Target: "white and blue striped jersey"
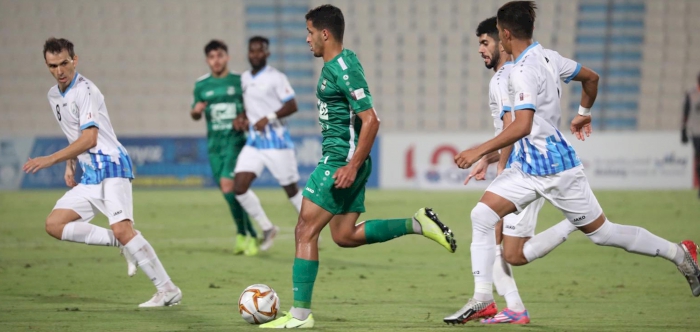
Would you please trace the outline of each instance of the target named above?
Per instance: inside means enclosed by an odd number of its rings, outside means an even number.
[[[503,129],[503,123],[502,119],[505,111],[510,111],[511,109],[508,88],[508,79],[514,62],[509,61],[504,64],[495,74],[491,79],[489,85],[489,107],[494,121],[495,135],[498,135]]]
[[[277,111],[288,101],[294,98],[295,94],[285,74],[270,66],[267,66],[254,75],[248,70],[241,75],[241,83],[243,91],[244,106],[250,125],[246,145],[261,149],[290,149],[294,147],[291,137],[282,119],[278,119],[269,122],[264,131],[260,132],[254,129],[253,125],[266,116]]]
[[[98,184],[107,178],[134,178],[132,161],[126,150],[117,139],[111,124],[102,93],[92,82],[77,72],[65,92],[61,92],[57,85],[52,87],[48,93],[50,106],[59,125],[70,143],[74,142],[80,137],[82,130],[92,127],[98,128],[98,137],[96,146],[78,156],[78,161],[83,171],[83,175],[80,184]]]
[[[573,148],[558,129],[561,116],[561,86],[560,79],[566,83],[570,82],[580,71],[581,65],[572,60],[563,57],[554,51],[544,49],[539,43],[535,42],[519,55],[515,61],[509,77],[509,97],[513,111],[528,109],[534,110],[532,129],[529,135],[516,142],[510,160],[512,166],[518,165],[526,173],[538,176],[554,174],[579,166],[581,163]]]

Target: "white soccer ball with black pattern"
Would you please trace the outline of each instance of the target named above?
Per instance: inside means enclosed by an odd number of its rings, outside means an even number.
[[[245,321],[251,324],[262,324],[275,319],[279,310],[280,304],[279,298],[275,291],[269,286],[262,284],[255,284],[246,288],[239,297],[239,312]]]

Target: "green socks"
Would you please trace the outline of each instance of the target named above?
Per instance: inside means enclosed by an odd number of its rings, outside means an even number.
[[[313,289],[315,280],[317,276],[319,266],[319,262],[299,258],[295,258],[293,266],[293,296],[294,298],[293,307],[300,308],[310,309]]]
[[[404,218],[400,219],[384,219],[368,220],[364,223],[365,227],[365,235],[367,244],[383,242],[388,241],[401,236],[414,233],[413,226],[413,222],[412,218]]]
[[[228,204],[235,223],[237,227],[237,233],[245,236],[247,232],[251,237],[257,238],[257,234],[248,216],[245,212],[242,206],[240,205],[235,196],[237,196],[233,192],[229,193],[223,193],[224,197]]]

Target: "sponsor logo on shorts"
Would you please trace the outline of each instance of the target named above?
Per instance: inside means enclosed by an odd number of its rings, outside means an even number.
[[[505,225],[505,228],[513,230],[515,230],[516,227],[513,225]]]
[[[305,190],[313,194],[314,193],[316,192],[312,189],[308,187],[305,187]]]
[[[123,211],[124,210],[120,210],[116,212],[112,215],[115,216],[116,216],[122,213]]]
[[[586,216],[582,216],[577,218],[576,218],[572,221],[575,222],[582,221],[586,219]]]

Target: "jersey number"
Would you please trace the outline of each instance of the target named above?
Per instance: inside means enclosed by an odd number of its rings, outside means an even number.
[[[319,100],[318,104],[319,114],[319,119],[322,120],[328,120],[328,110],[327,105],[326,103]]]
[[[60,112],[59,105],[56,105],[56,114],[59,121],[61,121],[61,116]]]

